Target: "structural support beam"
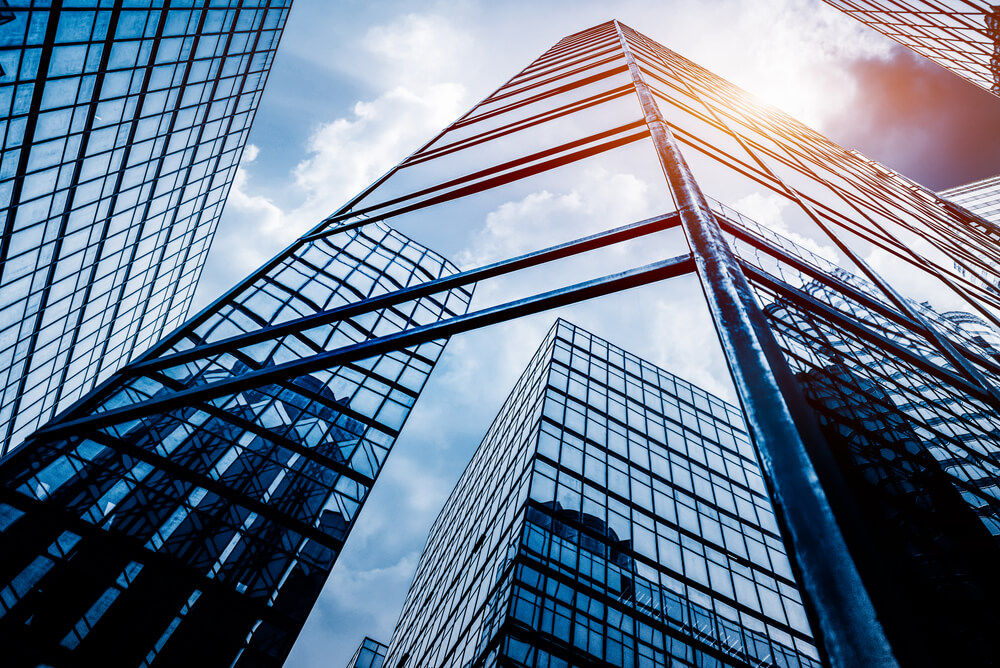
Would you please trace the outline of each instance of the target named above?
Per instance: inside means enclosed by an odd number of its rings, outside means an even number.
[[[726,241],[644,79],[620,24],[616,23],[618,35],[654,147],[675,200],[699,275],[769,487],[792,561],[796,567],[821,648],[834,668],[898,666],[806,449],[804,440],[822,437],[735,256]]]
[[[227,352],[231,352],[254,344],[304,332],[311,329],[450,290],[473,285],[479,282],[616,244],[677,226],[680,222],[676,213],[669,213],[629,224],[498,262],[418,284],[371,298],[230,337],[226,339],[202,344],[190,349],[129,364],[119,372],[128,376],[135,376]]]
[[[130,405],[90,414],[78,418],[52,422],[36,432],[32,437],[72,436],[84,429],[99,429],[242,392],[248,388],[274,383],[436,340],[444,339],[456,334],[652,283],[690,273],[695,269],[691,255],[683,255],[636,268],[429,324],[410,328],[391,334],[243,374],[232,378],[168,393]]]

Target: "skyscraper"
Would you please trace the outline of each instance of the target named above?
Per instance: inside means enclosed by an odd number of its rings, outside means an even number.
[[[1000,176],[994,177],[944,190],[939,193],[942,197],[961,205],[973,213],[995,224],[1000,226]]]
[[[382,668],[385,657],[387,646],[369,637],[365,637],[352,658],[346,668]]]
[[[400,429],[442,349],[444,342],[434,341],[339,364],[323,359],[329,349],[465,312],[470,294],[461,290],[437,291],[350,316],[352,303],[453,274],[454,266],[386,226],[377,225],[300,241],[296,254],[245,282],[230,295],[119,372],[86,401],[41,430],[0,464],[0,632],[7,660],[26,665],[281,665],[311,608]],[[226,387],[217,398],[194,397]],[[306,329],[287,329],[308,320]]]
[[[248,135],[292,1],[187,3],[155,2],[111,3],[97,1],[36,3],[14,0],[0,14],[0,220],[0,455],[19,444],[29,432],[71,404],[134,355],[183,322]]]
[[[645,667],[725,665],[819,667],[819,658],[740,409],[561,319],[554,325],[500,411],[433,526],[388,651],[385,666],[600,666]]]
[[[1000,7],[981,0],[825,0],[830,4],[922,56],[928,58],[973,83],[1000,96]]]
[[[963,208],[981,219],[980,226],[1000,243],[1000,176],[998,176],[963,185],[940,192],[941,197]],[[980,280],[982,284],[995,289],[1000,286],[1000,281],[996,280],[991,281],[973,277],[973,280]],[[995,258],[990,260],[995,270],[1000,270],[1000,264]]]
[[[420,385],[447,336],[636,287],[657,284],[658,300],[670,304],[680,285],[714,325],[819,651],[834,666],[897,666],[910,650],[884,597],[871,590],[863,528],[838,500],[845,490],[827,453],[846,448],[834,438],[865,418],[895,428],[887,434],[866,433],[865,452],[916,450],[922,466],[942,451],[950,461],[926,476],[960,491],[941,507],[974,509],[980,527],[1000,535],[1000,490],[989,482],[1000,470],[994,450],[965,445],[1000,442],[1000,365],[967,328],[947,326],[916,306],[928,300],[937,312],[968,312],[994,328],[1000,323],[1000,299],[994,289],[1000,251],[984,220],[910,182],[888,176],[872,164],[632,29],[614,21],[568,36],[189,323],[46,426],[0,468],[9,505],[33,506],[30,497],[51,499],[49,479],[73,478],[65,493],[131,489],[135,477],[61,465],[95,456],[92,443],[133,458],[189,481],[166,506],[188,497],[195,523],[236,524],[221,497],[274,524],[275,541],[313,540],[335,552],[339,544],[315,533],[343,534],[371,484],[396,434],[378,427],[372,456],[350,460],[370,469],[351,475],[310,434],[292,436],[281,426],[302,416],[303,394],[332,412],[315,414],[325,426],[336,413],[338,428],[405,417]],[[601,224],[625,211],[632,222],[531,251],[457,272],[407,243],[383,253],[347,253],[352,259],[381,257],[379,269],[353,272],[330,260],[350,234],[382,239],[386,220],[414,235],[428,225],[443,238],[463,234],[495,212],[517,214],[567,183],[579,184],[591,167],[599,180],[615,172],[641,183],[651,195],[635,206],[612,189]],[[227,444],[209,456],[262,441],[335,471],[339,513],[275,518],[273,506],[285,499],[253,481],[270,476],[269,463],[219,483],[211,482],[216,466],[244,465],[239,453],[211,461],[180,445],[207,434]],[[528,293],[466,312],[472,285],[533,268]],[[298,622],[269,616],[252,635],[253,651],[277,656]],[[581,234],[573,211],[529,221],[537,228]],[[32,558],[73,560],[75,547],[53,535]],[[333,303],[321,289],[338,270],[354,278]],[[874,416],[831,401],[824,375],[839,394],[879,410]],[[189,550],[218,553],[208,531],[183,536]],[[589,272],[586,279],[567,286],[566,271],[543,271],[563,260]],[[6,533],[44,525],[46,514],[24,511]],[[26,600],[45,595],[31,589],[13,568],[7,586]],[[964,522],[936,525],[942,542],[963,540]],[[304,615],[304,598],[279,594],[275,606]],[[994,639],[954,636],[955,646],[982,648]],[[668,311],[670,322],[691,323],[691,309]],[[104,512],[100,495],[72,512]],[[388,281],[374,296],[368,288],[383,266]],[[355,383],[345,408],[336,378]],[[926,574],[910,571],[905,585],[919,590]],[[398,256],[417,266],[398,273],[389,260]],[[386,372],[370,361],[395,355]],[[235,575],[227,582],[240,588],[249,583]],[[37,508],[61,508],[62,497]],[[269,591],[264,575],[254,593]],[[301,507],[297,496],[281,513]],[[920,409],[895,404],[898,395]],[[888,397],[871,388],[893,387]]]

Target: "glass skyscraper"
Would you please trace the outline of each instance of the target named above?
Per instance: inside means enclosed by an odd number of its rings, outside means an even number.
[[[527,462],[531,425],[566,423],[558,439],[605,465],[608,494],[586,506],[582,478],[568,471],[562,498],[563,448],[554,460],[556,495],[528,502],[527,463],[487,469],[469,488],[511,490],[494,522],[446,514],[434,530],[442,535],[466,522],[489,530],[446,549],[483,555],[485,562],[438,577],[436,565],[417,575],[443,589],[412,594],[447,606],[426,612],[441,651],[470,659],[494,631],[467,633],[469,620],[506,615],[503,599],[484,598],[464,580],[493,588],[503,562],[484,546],[520,546],[512,532],[529,524],[579,548],[564,554],[595,563],[592,591],[615,586],[579,617],[604,659],[667,652],[666,639],[702,644],[676,654],[739,664],[770,655],[774,660],[893,667],[927,657],[973,665],[996,646],[995,633],[965,632],[950,609],[968,616],[985,600],[972,585],[950,600],[938,584],[980,578],[982,565],[959,558],[972,545],[986,555],[1000,524],[1000,366],[987,335],[1000,324],[999,251],[992,225],[961,207],[860,157],[629,27],[614,20],[563,39],[226,295],[38,431],[0,465],[4,525],[0,548],[17,557],[3,564],[4,633],[34,637],[45,652],[99,652],[131,602],[176,577],[148,629],[164,629],[134,642],[156,656],[194,645],[245,661],[278,662],[336,554],[447,337],[477,328],[655,283],[657,322],[679,339],[701,313],[717,334],[719,364],[728,367],[744,421],[657,371],[661,395],[641,363],[623,355],[624,380],[595,380],[626,396],[624,417],[609,403],[607,444],[592,438],[579,417],[500,417],[511,429],[498,435]],[[573,212],[531,221],[554,245],[461,270],[385,227],[388,222],[412,235],[428,224],[441,239],[461,238],[549,192],[574,194],[588,174],[640,184],[645,197],[607,191],[597,218],[614,229],[581,231]],[[746,554],[712,539],[715,524],[681,524],[681,505],[700,514],[700,502],[675,495],[677,536],[683,573],[679,584],[660,576],[660,512],[641,487],[656,476],[696,499],[714,495],[719,525],[742,533]],[[682,624],[661,642],[615,605],[639,609],[655,590],[662,611],[680,599]],[[905,628],[906,611],[871,574],[888,572],[910,592],[938,591],[912,608],[929,612],[921,627]],[[478,294],[501,299],[468,312],[472,286],[530,269],[526,296],[482,288]],[[633,476],[630,436],[644,434],[651,458],[626,496],[619,474]],[[666,455],[670,478],[653,464],[653,449],[677,423],[673,395],[685,445]],[[733,496],[739,527],[723,523],[716,481]],[[465,592],[481,606],[450,619],[451,591]],[[522,587],[540,597],[559,599],[558,583]],[[872,550],[865,533],[883,529],[886,550]],[[688,488],[681,455],[701,467]],[[535,560],[557,570],[549,547]],[[811,647],[797,591],[815,634]],[[62,586],[68,605],[48,604]],[[402,630],[421,653],[419,633]],[[562,571],[552,582],[578,585]]]
[[[0,637],[4,642],[4,660],[16,665],[281,665],[323,585],[400,430],[445,344],[441,339],[338,362],[327,354],[338,347],[465,313],[471,293],[459,288],[387,301],[381,309],[349,314],[358,299],[375,299],[455,273],[455,267],[387,226],[375,223],[361,230],[306,235],[291,255],[256,274],[138,360],[122,369],[74,410],[42,428],[0,464]]]
[[[385,661],[389,667],[445,666],[616,667],[745,666],[819,667],[819,656],[740,409],[561,319],[555,324],[510,395],[432,527]]]
[[[28,434],[184,320],[239,161],[291,4],[291,0],[168,3],[144,1],[126,3],[10,0],[0,11],[0,206],[0,455],[19,444]]]
[[[1000,7],[983,0],[824,0],[830,4],[913,51],[933,61],[994,94],[1000,95]]]
[[[1000,227],[1000,176],[995,176],[987,179],[959,186],[939,192],[941,196],[962,206],[979,216]]]
[[[387,646],[369,637],[365,637],[361,644],[348,664],[345,668],[382,668],[385,657]]]

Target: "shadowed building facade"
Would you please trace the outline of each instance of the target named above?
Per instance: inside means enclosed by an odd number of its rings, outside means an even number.
[[[250,280],[113,378],[73,410],[39,432],[0,463],[0,636],[14,665],[281,665],[323,585],[358,513],[444,344],[438,340],[344,364],[319,363],[314,369],[301,369],[337,346],[464,312],[471,295],[458,289],[283,335],[287,323],[455,272],[452,265],[386,226],[375,225],[306,242],[295,255]],[[97,424],[122,408],[156,405],[140,416]],[[195,399],[199,392],[222,385],[230,388],[214,399]],[[241,333],[256,338],[239,348],[225,345]]]
[[[143,1],[126,3],[10,0],[0,8],[0,250],[0,455],[20,444],[27,435],[185,319],[274,58],[292,0],[171,3]]]
[[[815,362],[796,374],[806,399],[815,412],[825,439],[810,444],[812,458],[846,535],[865,584],[880,610],[887,611],[883,621],[902,665],[990,665],[997,651],[992,632],[1000,623],[993,601],[1000,596],[1000,525],[998,476],[992,463],[1000,454],[996,428],[984,432],[977,427],[986,416],[950,394],[945,383],[900,368],[882,367],[887,375],[879,378],[859,370],[858,362],[867,362],[870,352],[848,332],[835,330],[790,302],[779,300],[764,309],[776,331],[786,345],[810,349]],[[988,360],[1000,357],[1000,334],[979,317],[963,312],[936,313],[925,304],[912,304],[926,319],[957,338],[968,337],[968,347]],[[840,307],[853,312],[900,346],[911,347],[917,343],[881,313],[865,312],[855,304],[842,302]],[[822,283],[804,285],[805,292],[824,300],[836,299]],[[839,270],[837,277],[864,290],[874,287],[858,277]],[[927,357],[943,364],[947,361],[927,350]]]
[[[561,320],[556,323],[509,396],[433,526],[390,646],[385,665],[395,668],[422,666],[525,666],[553,668],[571,666],[784,666],[819,667],[818,656],[756,459],[739,409],[583,330]]]

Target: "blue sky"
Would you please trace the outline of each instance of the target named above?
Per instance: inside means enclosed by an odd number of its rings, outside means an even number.
[[[296,0],[250,138],[250,144],[221,222],[196,301],[204,306],[566,35],[614,17],[798,117],[848,148],[855,148],[938,190],[1000,173],[1000,139],[989,129],[1000,127],[1000,100],[899,48],[822,3],[810,0],[619,1],[613,16],[608,2],[528,1],[384,2]],[[543,315],[453,339],[416,407],[287,665],[295,668],[344,666],[364,634],[388,641],[430,524],[499,406],[556,315]],[[643,168],[612,163],[568,172],[535,190],[497,196],[477,212],[460,209],[464,226],[435,226],[433,220],[418,220],[403,230],[462,264],[473,265],[640,218],[667,207],[664,190],[650,185]],[[564,317],[731,400],[733,395],[696,282],[690,277],[671,282],[669,296],[657,286],[559,312]],[[522,281],[480,288],[478,299],[498,299],[535,287]],[[621,257],[606,255],[601,262],[630,264],[658,254],[661,248],[641,248]],[[762,216],[768,215],[766,203],[747,201]],[[681,310],[688,314],[682,323],[671,315]]]

